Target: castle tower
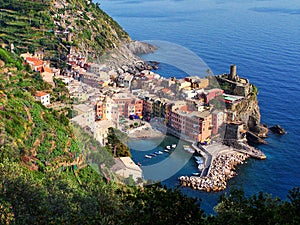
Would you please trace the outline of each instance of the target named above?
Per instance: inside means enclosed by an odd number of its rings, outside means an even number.
[[[236,65],[232,64],[230,67],[230,72],[229,79],[232,80],[236,80]]]

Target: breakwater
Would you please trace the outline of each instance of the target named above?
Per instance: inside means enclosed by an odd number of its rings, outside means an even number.
[[[208,192],[214,192],[221,191],[226,189],[228,180],[232,178],[237,175],[236,170],[236,166],[244,163],[249,157],[253,157],[259,159],[266,159],[265,155],[259,150],[245,144],[243,149],[238,149],[231,147],[226,146],[220,143],[215,143],[205,147],[201,146],[192,145],[197,152],[203,156],[205,163],[200,176],[180,176],[179,179],[180,184],[185,187],[190,187],[195,190],[198,190]]]

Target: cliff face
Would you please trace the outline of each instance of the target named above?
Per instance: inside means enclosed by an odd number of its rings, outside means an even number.
[[[250,95],[243,100],[238,103],[234,105],[232,105],[231,109],[235,114],[235,121],[241,121],[246,125],[249,130],[252,130],[255,126],[260,125],[260,121],[261,117],[257,97],[256,95]]]

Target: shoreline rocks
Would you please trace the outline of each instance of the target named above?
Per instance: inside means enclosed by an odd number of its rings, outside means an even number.
[[[249,155],[233,151],[223,154],[219,154],[213,161],[211,165],[210,171],[208,175],[204,177],[191,176],[191,177],[187,176],[183,176],[179,177],[180,184],[185,187],[190,187],[196,190],[204,191],[209,192],[217,192],[222,191],[226,189],[228,180],[232,178],[237,175],[235,168],[236,165],[243,164],[245,160],[249,158]]]
[[[286,133],[284,129],[279,125],[275,125],[269,128],[269,130],[270,130],[274,133],[276,134],[283,135]]]

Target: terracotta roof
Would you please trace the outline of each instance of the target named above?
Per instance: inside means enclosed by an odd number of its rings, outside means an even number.
[[[170,91],[170,89],[169,88],[165,88],[161,90],[163,91],[161,92],[166,93]]]
[[[35,95],[37,97],[41,97],[49,94],[46,93],[41,91],[37,91]]]
[[[26,60],[28,62],[30,62],[34,64],[34,66],[42,66],[44,64],[43,60],[40,60],[36,58],[31,57],[27,57]]]
[[[189,112],[188,109],[188,105],[185,105],[181,107],[180,110],[187,112]]]
[[[43,71],[45,72],[52,73],[52,72],[51,68],[47,67],[43,67]]]

